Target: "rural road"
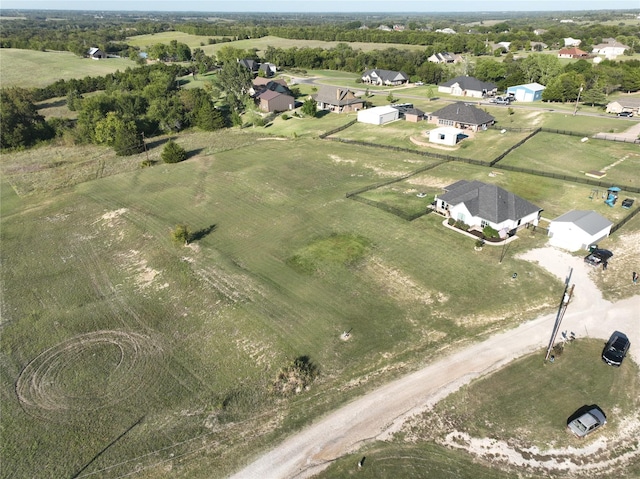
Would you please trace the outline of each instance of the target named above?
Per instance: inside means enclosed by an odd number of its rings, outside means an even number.
[[[400,428],[406,419],[423,411],[471,380],[491,372],[528,353],[539,349],[542,361],[557,314],[553,313],[522,324],[517,328],[497,334],[482,342],[451,354],[417,371],[370,392],[320,419],[263,455],[232,476],[232,479],[277,478],[290,479],[308,478],[320,472],[341,456],[354,451],[365,442],[386,437]],[[575,285],[574,295],[563,318],[561,331],[573,331],[577,338],[588,337],[607,339],[615,329],[623,330],[630,338],[632,345],[630,352],[636,362],[640,362],[640,285],[632,286],[629,272],[629,288],[638,287],[638,293],[628,299],[614,303],[605,300],[589,276],[590,267],[579,258],[549,247],[530,251],[521,258],[536,262],[564,281],[571,267],[573,270],[570,283]],[[558,301],[563,294],[559,290]]]

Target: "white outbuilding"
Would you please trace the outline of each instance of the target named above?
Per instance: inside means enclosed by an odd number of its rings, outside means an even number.
[[[588,250],[590,246],[609,236],[613,223],[594,211],[576,210],[572,210],[551,221],[548,234],[550,245],[558,247],[570,251],[577,251],[581,249]]]
[[[382,106],[380,107],[375,107],[358,111],[357,116],[358,122],[377,125],[381,125],[399,119],[399,110],[391,106]]]
[[[452,127],[440,127],[429,131],[429,142],[439,144],[450,146],[454,146],[456,145],[461,134],[463,134],[463,130],[458,128]]]

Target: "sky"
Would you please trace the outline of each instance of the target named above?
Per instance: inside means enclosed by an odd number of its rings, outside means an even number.
[[[454,2],[439,0],[346,0],[339,1],[331,0],[236,0],[232,1],[208,0],[111,0],[99,2],[89,2],[85,0],[0,0],[0,9],[75,10],[144,11],[203,12],[346,12],[469,12],[484,11],[547,11],[640,9],[640,0],[498,0],[458,0]]]

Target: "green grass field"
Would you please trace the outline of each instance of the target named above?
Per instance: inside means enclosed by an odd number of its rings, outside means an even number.
[[[189,160],[172,166],[159,162],[166,136],[147,140],[148,153],[119,158],[109,149],[93,146],[44,145],[30,150],[4,153],[0,159],[0,259],[2,263],[2,404],[1,477],[120,477],[124,476],[206,478],[224,476],[244,460],[353,397],[434,359],[444,339],[454,348],[554,309],[560,282],[534,264],[514,259],[517,253],[546,243],[544,231],[523,231],[500,264],[500,247],[473,251],[474,240],[442,227],[442,218],[430,213],[409,223],[378,208],[346,198],[347,192],[403,176],[435,161],[422,155],[317,139],[320,134],[351,121],[356,115],[323,114],[316,118],[276,118],[266,127],[182,133],[174,139],[188,151]],[[451,162],[362,195],[410,213],[420,211],[446,185],[465,178],[493,182],[541,206],[550,219],[572,208],[594,209],[616,222],[629,213],[590,198],[589,186],[455,162]],[[503,160],[510,164],[579,174],[592,168],[608,168],[606,178],[638,186],[637,147],[541,133]],[[279,370],[298,356],[308,356],[321,374],[309,390],[289,398],[274,394],[272,384]],[[430,126],[397,122],[378,129],[355,125],[335,136],[411,148],[409,139]],[[417,444],[406,457],[429,453],[438,458],[430,463],[433,471],[459,470],[462,477],[501,477],[499,472],[484,470],[464,455],[429,444]],[[488,160],[527,134],[488,130],[453,155]],[[515,112],[489,107],[502,122],[518,127],[560,125],[564,115],[542,112]],[[578,116],[571,119],[577,131],[608,131],[627,122]],[[409,476],[419,467],[400,461],[401,447],[389,451],[381,447],[389,471],[405,466]],[[188,247],[171,242],[171,230],[186,223],[197,238]],[[328,82],[352,82],[354,77],[331,72],[310,72]],[[406,95],[406,100],[437,109],[447,103]],[[619,298],[631,295],[609,279],[600,283]],[[42,106],[54,117],[65,107],[55,100]],[[623,232],[637,233],[640,224],[634,219]],[[108,64],[75,59],[81,66]],[[345,330],[352,330],[349,342],[339,340]],[[520,274],[517,286],[510,278],[514,270]],[[148,155],[154,167],[141,168]],[[615,244],[621,234],[605,241]]]
[[[341,43],[348,43],[352,49],[366,52],[374,50],[383,50],[389,48],[393,48],[405,50],[420,51],[425,47],[421,45],[412,45],[385,43],[339,42],[329,42],[314,40],[288,39],[272,36],[212,44],[208,44],[208,40],[215,37],[192,35],[175,31],[129,37],[126,41],[129,45],[137,46],[143,49],[153,44],[162,43],[167,44],[173,40],[186,44],[191,48],[200,48],[208,55],[214,54],[221,48],[228,46],[245,50],[256,49],[259,55],[270,46],[281,49],[300,48],[316,48],[327,49],[334,48]]]
[[[46,86],[60,79],[83,78],[87,76],[103,76],[118,70],[123,71],[127,68],[135,68],[135,63],[128,59],[118,58],[112,58],[101,60],[93,60],[86,58],[82,58],[70,52],[56,52],[50,51],[44,52],[28,50],[1,48],[0,53],[0,83],[3,88],[15,86],[26,88],[38,88]]]
[[[540,448],[539,457],[548,459],[547,453],[550,449],[590,447],[602,435],[614,440],[627,418],[633,417],[639,406],[640,390],[638,366],[630,361],[618,370],[607,366],[599,359],[603,344],[599,340],[578,340],[565,346],[563,354],[553,363],[543,363],[545,354],[542,350],[519,360],[491,375],[477,380],[453,394],[419,417],[413,419],[390,441],[373,443],[357,453],[342,457],[317,477],[322,478],[345,478],[354,475],[370,478],[393,478],[397,477],[458,479],[515,477],[536,478],[542,473],[524,467],[514,468],[507,472],[496,466],[490,453],[482,458],[474,458],[454,449],[441,446],[436,442],[452,431],[462,431],[477,439],[486,437],[507,442],[518,451],[530,451],[531,446]],[[604,428],[583,440],[576,438],[566,432],[566,419],[582,405],[596,403],[606,412],[608,422]],[[635,478],[640,472],[640,464],[636,462],[627,466],[624,475]],[[609,452],[609,458],[619,456],[635,445],[631,442]],[[619,477],[620,471],[600,472],[597,477],[611,479]],[[588,472],[568,476],[559,472],[553,473],[553,477],[594,477]],[[366,459],[361,470],[357,470],[357,463],[364,455]],[[527,458],[534,454],[525,452],[523,456]]]
[[[534,265],[510,258],[498,265],[498,250],[474,254],[471,240],[441,227],[439,218],[428,216],[409,223],[379,210],[345,198],[345,192],[416,168],[412,158],[375,155],[376,151],[310,139],[260,141],[252,132],[186,135],[181,142],[209,144],[184,163],[139,169],[117,166],[122,173],[46,192],[39,188],[19,197],[5,181],[14,181],[15,171],[2,172],[2,231],[3,291],[3,457],[12,476],[42,477],[42,463],[48,464],[46,475],[71,476],[87,465],[86,473],[101,471],[101,477],[117,477],[142,464],[154,476],[156,464],[171,464],[177,477],[209,477],[226,471],[247,451],[254,450],[358,393],[429,359],[444,336],[453,344],[546,311],[552,305],[555,280]],[[287,358],[308,354],[322,373],[310,392],[284,402],[274,400],[268,385]],[[369,245],[360,254],[327,252],[326,242],[335,235],[356,235]],[[169,238],[172,227],[183,222],[203,236],[189,248],[174,245]],[[509,279],[513,270],[530,273],[517,290]],[[298,256],[313,266],[302,271],[289,265]],[[359,377],[362,385],[339,393],[344,384]],[[69,175],[73,163],[46,168]],[[338,335],[352,327],[353,341],[341,342]],[[269,432],[260,439],[245,435],[254,429]],[[362,379],[394,363],[388,373]],[[492,296],[492,301],[480,305],[472,298]],[[12,154],[3,156],[3,167],[11,161]],[[186,453],[190,460],[169,459]],[[522,309],[525,298],[535,308]],[[350,243],[339,242],[337,248],[351,248]],[[445,253],[453,248],[462,253],[454,256]],[[121,435],[103,454],[96,454]]]

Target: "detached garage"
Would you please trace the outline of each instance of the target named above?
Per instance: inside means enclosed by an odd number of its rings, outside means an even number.
[[[600,240],[609,236],[613,223],[594,211],[573,210],[551,221],[549,228],[549,243],[554,246],[571,251],[577,251],[581,249],[588,250],[590,245],[596,244]]]
[[[546,87],[537,83],[530,83],[528,84],[520,85],[509,87],[507,89],[507,93],[513,95],[517,101],[528,102],[538,101],[542,99],[542,93],[545,88]]]
[[[391,106],[382,106],[358,111],[357,116],[358,122],[377,125],[381,125],[399,119],[399,110]]]

